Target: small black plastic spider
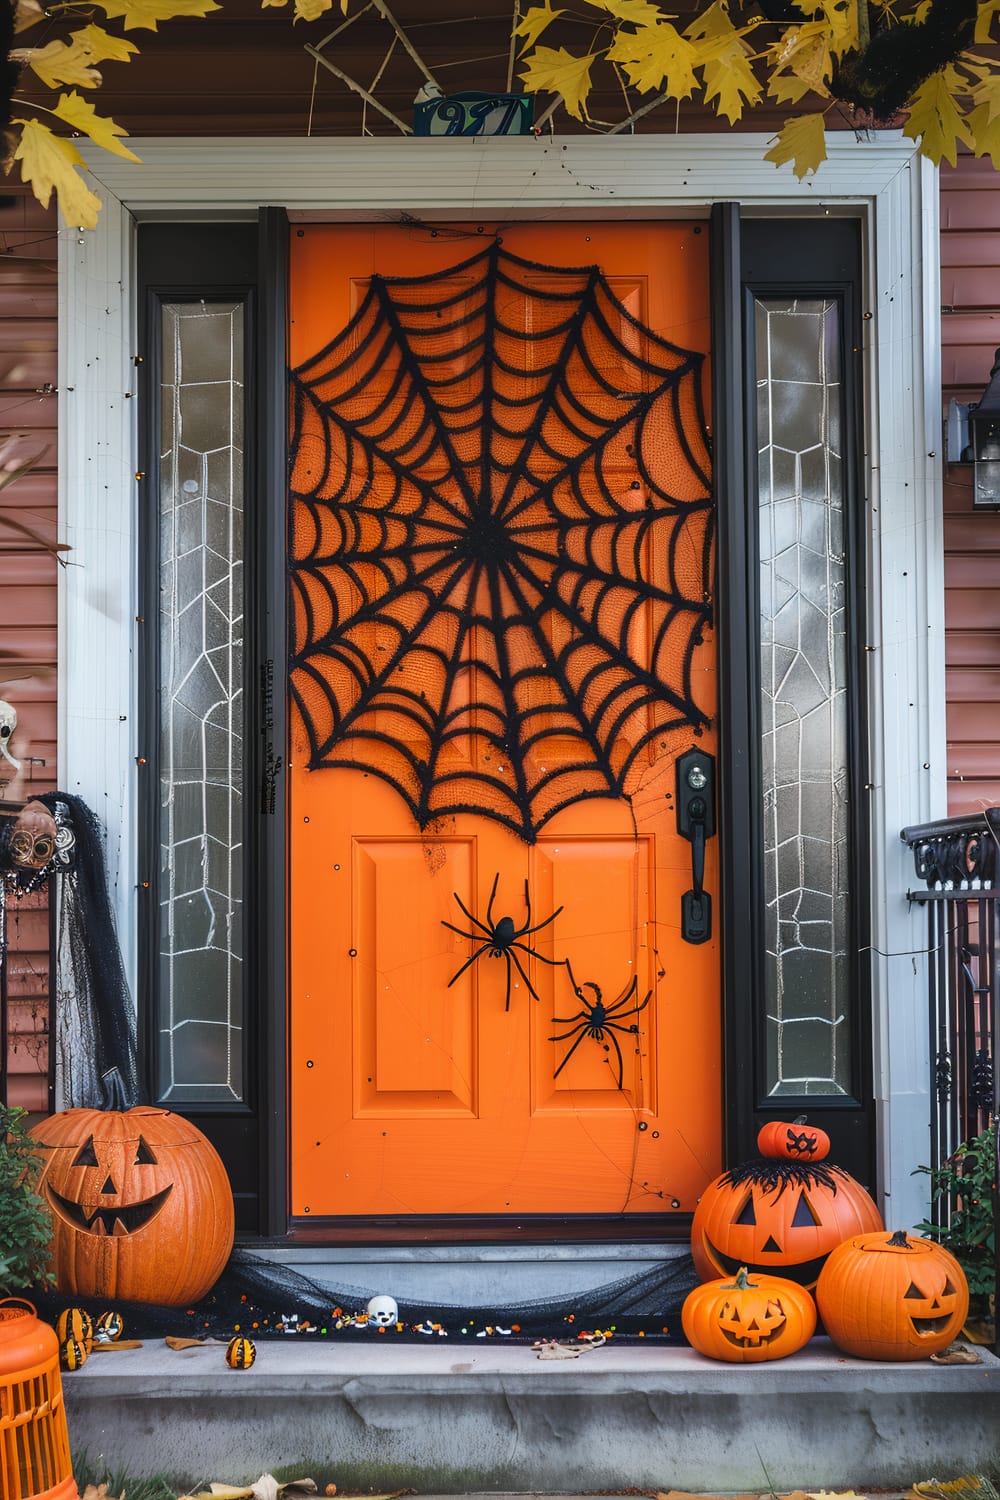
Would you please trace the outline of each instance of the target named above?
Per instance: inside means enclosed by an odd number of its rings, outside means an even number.
[[[494,879],[487,908],[487,923],[483,923],[469,911],[456,892],[453,896],[464,914],[486,937],[482,942],[477,932],[465,932],[447,922],[441,922],[449,930],[479,945],[472,954],[449,981],[448,988],[484,953],[492,957],[503,957],[506,963],[507,979],[505,1011],[509,1011],[511,982],[511,962],[515,965],[532,998],[539,999],[515,950],[519,950],[553,967],[561,967],[566,961],[547,958],[519,940],[541,930],[553,922],[563,909],[562,905],[542,922],[532,926],[528,882],[526,878],[524,896],[528,919],[523,927],[516,929],[512,917],[505,916],[493,923],[493,906],[499,879],[499,871]]]
[[[574,985],[576,996],[582,1000],[583,1008],[572,1018],[553,1017],[553,1023],[570,1025],[570,1031],[548,1038],[552,1041],[561,1041],[575,1035],[576,1039],[555,1071],[553,1078],[557,1078],[583,1039],[588,1036],[605,1045],[605,1051],[609,1050],[608,1043],[614,1048],[618,1062],[618,1089],[623,1087],[623,1058],[620,1046],[614,1033],[638,1034],[638,1024],[622,1025],[623,1017],[639,1014],[648,1004],[652,995],[651,989],[641,1003],[625,1009],[626,1003],[637,994],[637,976],[633,976],[630,985],[618,998],[607,1005],[603,1004],[602,991],[595,983],[586,982],[581,986]],[[596,998],[589,1004],[583,996],[583,989],[591,990]]]

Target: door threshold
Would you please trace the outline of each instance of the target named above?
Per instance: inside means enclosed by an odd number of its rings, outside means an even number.
[[[291,1217],[284,1244],[307,1246],[418,1244],[431,1245],[493,1243],[528,1243],[540,1247],[553,1243],[640,1243],[689,1242],[692,1217],[691,1213],[654,1213],[622,1215],[503,1215],[491,1216],[439,1215],[312,1217]]]

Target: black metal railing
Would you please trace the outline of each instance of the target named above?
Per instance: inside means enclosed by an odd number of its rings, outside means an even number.
[[[913,852],[916,876],[923,886],[908,891],[908,899],[927,908],[928,1003],[931,1118],[931,1169],[941,1167],[961,1145],[990,1128],[1000,1129],[1000,889],[1000,807],[903,829],[900,836]],[[931,1221],[947,1229],[955,1204],[946,1194],[932,1204]],[[994,1237],[1000,1270],[1000,1199],[994,1186]],[[994,1149],[999,1137],[991,1136]]]

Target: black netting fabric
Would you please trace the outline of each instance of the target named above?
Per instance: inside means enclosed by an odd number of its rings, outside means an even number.
[[[364,1323],[350,1321],[353,1316],[365,1313],[368,1299],[377,1294],[396,1295],[390,1270],[372,1286],[322,1285],[290,1268],[237,1248],[212,1291],[193,1307],[169,1308],[144,1304],[69,1297],[54,1291],[33,1291],[40,1316],[53,1323],[66,1306],[81,1306],[93,1313],[120,1311],[127,1337],[149,1339],[175,1336],[229,1338],[237,1328],[255,1339],[287,1336],[284,1327],[303,1328],[296,1336],[370,1343],[385,1336],[410,1343],[445,1336],[475,1343],[479,1336],[525,1342],[546,1338],[571,1341],[580,1333],[614,1330],[613,1337],[685,1343],[680,1323],[680,1305],[698,1281],[690,1255],[673,1258],[577,1294],[472,1306],[455,1301],[423,1302],[397,1297],[400,1327],[392,1326],[384,1336]]]
[[[55,1038],[61,1107],[127,1109],[139,1103],[135,1009],[126,979],[109,898],[100,824],[84,800],[67,793],[58,792],[38,797],[56,816],[65,816],[76,838],[74,859],[58,882]]]
[[[631,796],[667,732],[706,723],[694,692],[692,660],[710,616],[712,506],[701,388],[703,356],[671,344],[641,324],[599,269],[537,265],[506,252],[497,240],[480,254],[431,277],[373,277],[356,315],[337,338],[291,373],[290,583],[294,622],[290,688],[307,738],[310,767],[356,767],[379,775],[400,791],[420,827],[464,810],[496,819],[529,843],[558,810],[587,797]]]

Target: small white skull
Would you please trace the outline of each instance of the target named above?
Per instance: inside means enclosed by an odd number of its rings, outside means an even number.
[[[390,1296],[384,1294],[371,1297],[367,1305],[367,1310],[369,1326],[380,1327],[387,1327],[398,1322],[398,1309],[396,1301]]]
[[[4,700],[0,700],[0,755],[16,769],[20,771],[21,763],[10,754],[8,745],[17,723],[17,713],[13,705]]]

